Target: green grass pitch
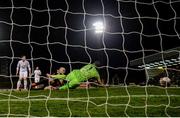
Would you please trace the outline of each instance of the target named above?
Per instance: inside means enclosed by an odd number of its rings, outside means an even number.
[[[0,117],[12,116],[10,117],[17,116],[45,116],[66,117],[70,116],[75,117],[90,117],[88,116],[96,117],[100,116],[101,117],[109,117],[107,116],[116,117],[124,117],[128,116],[133,117],[133,116],[140,117],[144,117],[148,116],[151,117],[155,116],[164,117],[170,116],[175,117],[180,117],[180,88],[172,88],[148,87],[141,87],[132,86],[128,87],[110,87],[106,89],[104,88],[94,88],[86,90],[87,89],[76,89],[65,91],[33,90],[29,92],[25,91],[18,92],[16,91],[0,91]]]

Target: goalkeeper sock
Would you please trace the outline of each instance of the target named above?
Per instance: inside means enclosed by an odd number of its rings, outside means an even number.
[[[27,89],[27,80],[25,78],[24,83],[24,89]]]

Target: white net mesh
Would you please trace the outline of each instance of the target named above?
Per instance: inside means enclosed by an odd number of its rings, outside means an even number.
[[[21,116],[25,117],[36,116],[56,116],[67,117],[71,116],[98,117],[96,116],[109,117],[115,116],[117,117],[140,116],[144,117],[155,116],[167,117],[174,116],[180,116],[180,103],[179,88],[175,86],[178,84],[178,71],[179,61],[179,48],[174,48],[180,46],[180,39],[179,35],[180,29],[180,13],[179,8],[180,4],[180,0],[154,0],[150,1],[140,0],[97,0],[95,1],[89,0],[25,0],[21,1],[15,0],[0,0],[0,61],[1,81],[0,85],[1,89],[0,94],[0,116],[4,117],[7,116]],[[79,68],[86,64],[91,63],[97,60],[101,63],[99,70],[104,87],[95,87],[83,89],[76,89],[64,91],[54,91],[50,90],[46,91],[38,90],[37,91],[31,90],[18,92],[14,91],[18,79],[15,75],[17,61],[21,55],[26,55],[31,65],[33,71],[36,66],[39,66],[44,76],[47,72],[53,74],[58,67],[62,66],[66,68],[68,73],[74,69]],[[163,72],[167,76],[174,79],[174,87],[163,87],[155,86],[159,83],[159,78],[164,76],[158,74]],[[100,23],[100,27],[94,28],[93,23]],[[171,68],[172,73],[167,69],[162,70],[162,68]],[[158,55],[151,56],[147,56],[155,53]],[[29,83],[35,79],[32,77]],[[149,83],[153,80],[153,84]]]

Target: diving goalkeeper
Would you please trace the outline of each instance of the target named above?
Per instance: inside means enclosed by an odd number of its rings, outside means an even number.
[[[75,69],[67,75],[65,79],[67,82],[67,83],[60,87],[58,88],[61,90],[71,89],[74,88],[78,87],[81,83],[82,82],[87,81],[89,79],[93,78],[97,79],[98,83],[102,85],[100,78],[100,76],[96,68],[96,65],[94,64],[88,64],[86,65],[80,69]],[[52,78],[55,78],[62,79],[62,77],[58,75],[48,75]]]

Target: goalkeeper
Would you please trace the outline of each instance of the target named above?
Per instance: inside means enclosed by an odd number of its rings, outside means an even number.
[[[87,81],[89,79],[93,78],[97,79],[98,83],[101,84],[102,84],[100,78],[100,76],[96,68],[96,65],[94,64],[88,64],[86,65],[80,69],[76,69],[71,72],[67,75],[65,79],[67,82],[67,83],[60,87],[58,88],[61,90],[71,89],[74,88],[78,87],[81,83],[82,82]],[[52,78],[55,78],[62,79],[62,77],[58,75],[48,75]]]

